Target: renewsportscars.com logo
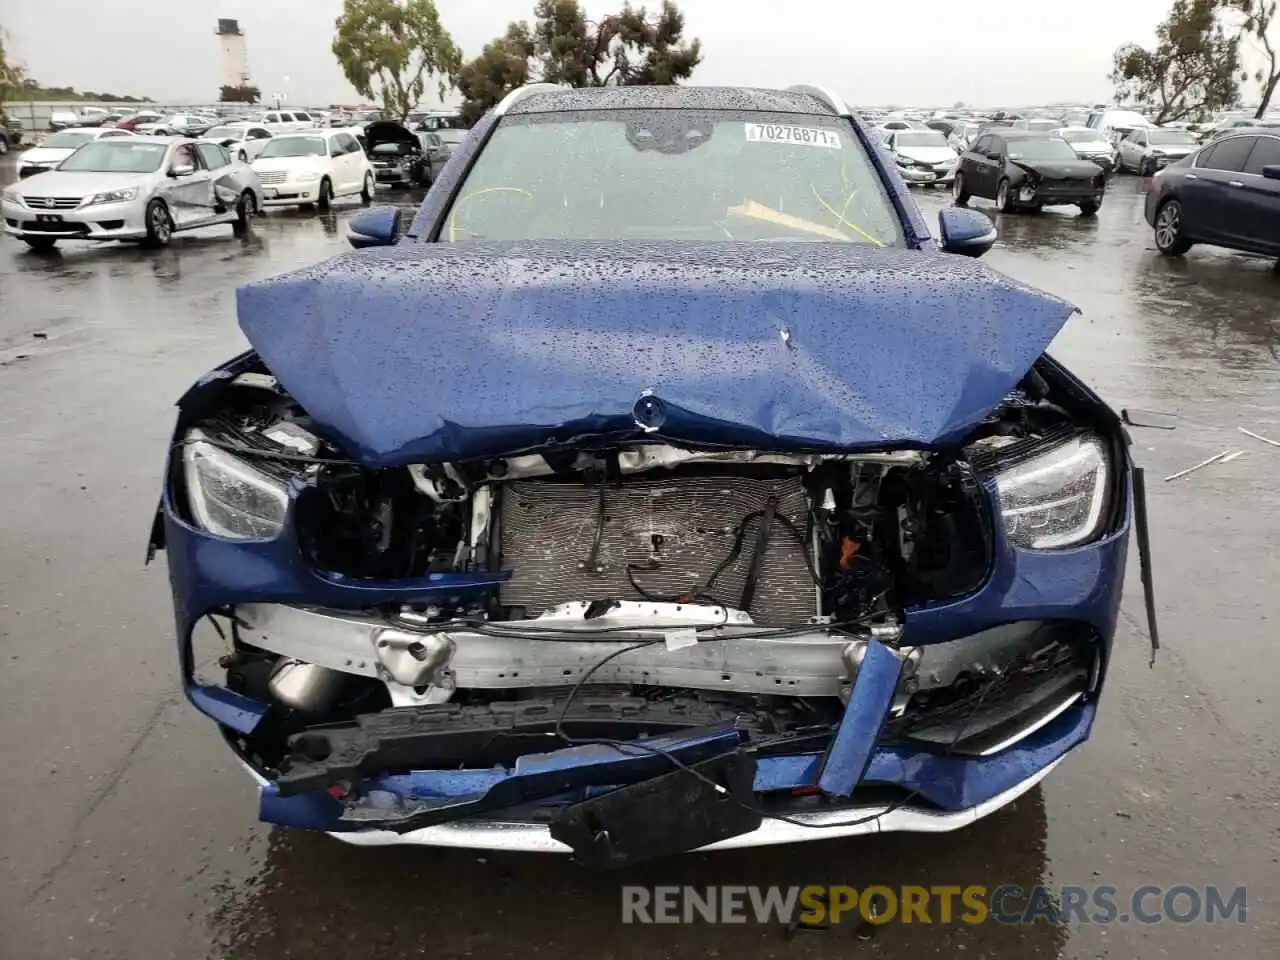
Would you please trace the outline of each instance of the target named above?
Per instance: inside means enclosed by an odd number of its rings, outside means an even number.
[[[1142,886],[1123,896],[1115,886],[1102,885],[1023,888],[1017,885],[985,886],[839,886],[811,885],[787,887],[726,886],[700,888],[672,886],[622,886],[622,922],[630,924],[729,923],[796,923],[814,926],[856,920],[879,924],[894,922],[927,924],[1036,923],[1126,924],[1247,922],[1247,891],[1245,887]]]

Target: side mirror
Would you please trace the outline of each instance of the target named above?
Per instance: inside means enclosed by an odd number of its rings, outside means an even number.
[[[371,208],[351,218],[349,222],[350,233],[348,239],[352,246],[358,249],[381,246],[389,246],[397,243],[401,232],[402,208],[387,205]]]
[[[983,214],[962,208],[951,207],[942,209],[938,216],[942,249],[947,252],[977,258],[986,253],[997,240],[997,231],[992,222]]]
[[[169,176],[175,178],[183,178],[193,175],[195,171],[195,166],[188,164],[175,165],[170,169]]]
[[[1262,168],[1262,175],[1265,179],[1276,180],[1280,180],[1280,165],[1267,165]]]

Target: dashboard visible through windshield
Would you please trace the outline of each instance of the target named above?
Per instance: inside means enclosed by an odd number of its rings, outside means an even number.
[[[623,239],[841,242],[885,247],[903,245],[899,218],[849,121],[833,116],[778,114],[740,111],[612,110],[505,116],[499,124],[458,191],[440,236],[442,241],[537,239]]]

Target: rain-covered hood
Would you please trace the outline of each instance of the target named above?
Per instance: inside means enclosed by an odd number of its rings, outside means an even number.
[[[951,162],[957,160],[957,153],[949,146],[944,145],[940,146],[898,146],[895,151],[900,155],[911,160],[932,165]]]
[[[495,456],[607,434],[618,441],[643,438],[768,449],[866,449],[889,445],[922,447],[958,441],[1014,388],[1075,308],[952,254],[825,244],[683,244],[526,242],[458,245],[417,243],[359,252],[238,290],[239,325],[271,371],[338,446],[370,468]]]
[[[1090,180],[1103,172],[1097,165],[1090,161],[1081,159],[1073,161],[1059,160],[1015,159],[1011,157],[1011,162],[1022,169],[1033,172],[1048,180]]]
[[[76,148],[60,148],[34,147],[21,154],[20,159],[21,163],[32,165],[37,164],[57,164],[72,154]]]

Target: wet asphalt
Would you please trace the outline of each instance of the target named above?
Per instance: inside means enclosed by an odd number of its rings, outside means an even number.
[[[1136,458],[1149,468],[1163,651],[1152,670],[1134,559],[1112,668],[1094,737],[1024,799],[964,831],[936,836],[896,835],[680,858],[621,875],[587,873],[565,859],[409,848],[369,851],[255,822],[255,792],[209,725],[182,701],[178,685],[164,565],[142,566],[175,397],[199,374],[245,346],[234,319],[235,286],[342,253],[346,219],[359,207],[340,205],[333,214],[271,212],[243,239],[224,228],[178,237],[167,251],[73,245],[43,256],[6,237],[0,253],[0,959],[66,958],[597,957],[815,957],[1122,958],[1280,955],[1280,697],[1280,451],[1237,432],[1240,426],[1280,440],[1280,275],[1269,261],[1198,248],[1182,262],[1159,258],[1142,215],[1141,180],[1116,178],[1096,220],[1052,211],[1039,216],[1001,216],[977,200],[1001,231],[987,264],[1080,305],[1052,351],[1115,404],[1178,414],[1177,431],[1135,430]],[[1249,887],[1244,924],[887,925],[864,941],[851,924],[789,940],[774,926],[621,926],[618,886],[624,882],[654,884],[1080,884]],[[1246,455],[1167,484],[1160,478],[1229,449]],[[925,190],[918,199],[930,219],[948,199]]]

